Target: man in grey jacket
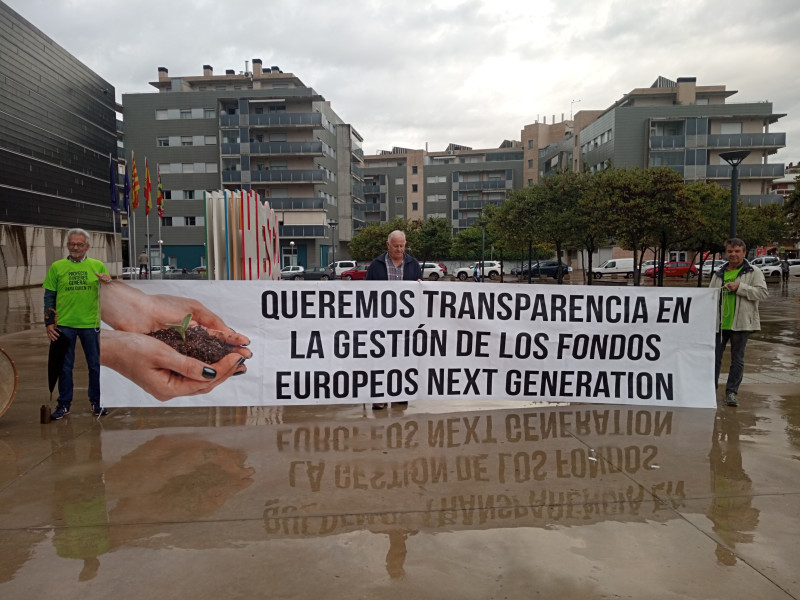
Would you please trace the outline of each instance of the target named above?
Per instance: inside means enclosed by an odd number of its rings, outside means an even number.
[[[715,389],[718,384],[722,357],[729,340],[731,345],[731,363],[726,386],[725,401],[728,406],[738,406],[738,389],[743,376],[745,347],[750,332],[760,330],[759,302],[768,296],[768,291],[764,276],[760,269],[752,267],[745,258],[746,250],[744,242],[738,238],[732,238],[725,241],[727,262],[712,274],[710,288],[722,288],[718,315],[715,364]]]

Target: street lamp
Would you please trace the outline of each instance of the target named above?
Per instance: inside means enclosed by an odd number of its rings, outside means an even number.
[[[161,279],[165,278],[164,277],[164,272],[163,249],[163,240],[159,238],[158,242],[159,248],[159,262],[161,269]]]
[[[335,233],[334,235],[335,230],[338,225],[338,222],[334,220],[329,220],[328,225],[331,230],[331,240],[332,254],[332,258],[331,262],[335,264]]]
[[[730,238],[736,237],[737,230],[738,190],[738,168],[741,163],[750,153],[750,151],[743,150],[741,151],[735,151],[720,153],[720,157],[728,163],[732,167],[731,178],[731,206],[730,229]]]
[[[290,248],[290,252],[289,265],[287,266],[296,266],[295,253],[295,243],[293,240],[289,242]]]
[[[479,226],[480,225],[482,232],[481,260],[481,275],[480,279],[483,283],[485,274],[485,227],[488,224],[481,211],[478,221]]]

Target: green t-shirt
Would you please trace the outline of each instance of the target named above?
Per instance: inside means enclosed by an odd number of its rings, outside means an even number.
[[[109,273],[101,261],[87,257],[83,262],[75,263],[66,258],[54,262],[51,266],[43,284],[43,288],[56,292],[56,308],[58,325],[76,328],[98,328],[100,323],[99,287],[98,273]]]
[[[728,330],[732,329],[736,303],[736,297],[735,293],[729,292],[723,288],[722,293],[722,312],[721,329]],[[724,273],[724,279],[723,284],[734,282],[738,276],[742,267],[732,270],[726,270]]]

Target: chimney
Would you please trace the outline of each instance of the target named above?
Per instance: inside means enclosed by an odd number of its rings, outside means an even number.
[[[159,67],[158,70],[158,77],[159,81],[165,80],[169,78],[168,73],[168,69],[165,67]]]
[[[235,70],[231,69],[226,69],[225,75],[235,75]]]
[[[262,75],[262,60],[260,59],[252,59],[253,69],[253,74],[254,76],[258,76]]]
[[[271,65],[271,69],[273,72],[282,73],[278,66],[273,65],[272,67]]]
[[[203,65],[203,75],[206,76],[213,76],[213,67],[210,65]]]

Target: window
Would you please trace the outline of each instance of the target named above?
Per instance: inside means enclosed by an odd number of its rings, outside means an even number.
[[[528,143],[528,149],[534,149],[534,140],[529,140]]]
[[[395,181],[395,185],[400,185],[404,184],[404,178],[396,178]]]
[[[721,134],[742,134],[742,122],[721,122]]]
[[[418,202],[412,202],[412,211],[418,211]]]
[[[259,106],[255,108],[255,114],[259,115],[263,114],[263,107],[261,106]]]
[[[169,173],[171,172],[170,168],[170,164],[164,164],[160,164],[159,163],[158,168],[161,174]]]
[[[180,119],[190,119],[192,118],[192,114],[191,110],[180,110]]]
[[[204,141],[205,145],[216,145],[216,140],[217,140],[216,136],[205,136]]]
[[[181,146],[191,146],[193,145],[193,141],[191,136],[182,136],[181,139]]]
[[[206,172],[209,173],[217,173],[218,171],[218,167],[217,163],[206,163]]]
[[[184,173],[194,173],[194,164],[192,163],[183,163],[182,165],[181,172]]]
[[[412,167],[412,174],[417,174],[418,172],[418,166],[414,165]]]
[[[172,225],[172,217],[162,217],[161,222],[162,226],[167,227],[171,227]]]
[[[195,199],[195,190],[184,190],[184,199]]]
[[[534,160],[530,159],[528,161],[528,168],[533,168],[533,161]]]
[[[270,166],[271,170],[287,170],[288,168],[288,163],[285,161],[271,161]]]
[[[402,204],[404,201],[404,197],[402,196],[396,196],[395,199],[395,203]]]
[[[205,110],[204,108],[204,118],[208,119],[212,119],[216,118],[216,113],[215,109],[210,109],[206,108]]]
[[[168,118],[168,112],[165,108],[160,110],[156,110],[156,120],[167,120]]]
[[[160,147],[168,147],[169,145],[169,138],[167,137],[158,137],[157,140],[157,146]]]
[[[416,184],[412,184],[412,192],[418,192],[418,185]]]
[[[287,134],[285,133],[271,133],[269,136],[269,141],[272,142],[286,142],[287,140]]]

